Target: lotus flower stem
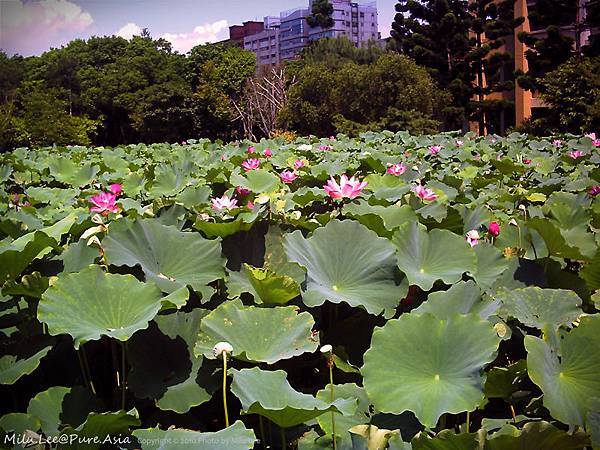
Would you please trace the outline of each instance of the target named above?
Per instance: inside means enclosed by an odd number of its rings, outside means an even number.
[[[466,416],[466,424],[465,429],[466,433],[469,433],[470,414],[470,411],[467,411]]]
[[[516,413],[513,405],[511,404],[510,403],[510,408],[513,420],[513,421],[516,425],[517,420],[516,417]]]
[[[84,368],[85,369],[90,388],[93,394],[96,395],[96,393],[91,374],[86,353],[84,348],[82,344],[80,348],[80,349],[83,362]]]
[[[85,386],[91,390],[89,381],[87,377],[87,373],[85,370],[85,368],[81,354],[79,350],[75,352],[77,354],[80,367],[83,379]]]
[[[287,443],[284,428],[280,428],[280,433],[282,449],[286,449],[287,447]]]
[[[227,392],[226,388],[227,376],[227,359],[228,353],[233,353],[233,348],[231,344],[227,342],[218,342],[213,348],[213,355],[218,358],[221,357],[223,361],[223,372],[222,391],[222,395],[224,411],[225,422],[226,428],[229,427],[229,420],[227,404]]]
[[[222,352],[223,366],[223,380],[222,384],[223,398],[223,402],[225,422],[226,427],[229,427],[229,420],[227,404],[227,393],[226,389],[227,373],[227,352]]]
[[[333,364],[334,366],[332,347],[331,345],[323,345],[320,350],[327,358],[327,364],[329,371],[330,398],[331,403],[333,403],[335,399],[334,391],[333,376]],[[335,416],[335,411],[331,411],[332,431],[332,437],[333,449],[336,450],[337,447],[336,442]]]
[[[259,426],[261,438],[261,443],[264,450],[267,447],[265,446],[266,438],[264,428],[263,418],[262,415],[259,415]]]
[[[126,384],[126,360],[127,346],[126,342],[122,344],[122,373],[121,382],[122,388],[121,405],[121,409],[125,409]]]

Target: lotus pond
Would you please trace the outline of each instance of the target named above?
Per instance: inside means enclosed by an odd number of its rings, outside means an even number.
[[[600,236],[600,141],[593,136],[533,139],[517,134],[502,137],[445,134],[426,136],[382,132],[364,134],[359,138],[272,140],[226,144],[201,140],[178,144],[132,145],[115,148],[68,148],[18,149],[0,156],[0,346],[0,436],[3,448],[21,448],[30,443],[62,448],[223,449],[279,448],[320,449],[600,449]]]

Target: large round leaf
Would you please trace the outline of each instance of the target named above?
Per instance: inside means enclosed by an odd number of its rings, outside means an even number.
[[[481,301],[481,291],[472,280],[465,282],[460,282],[454,285],[448,291],[437,291],[429,294],[426,301],[413,311],[415,313],[431,313],[439,319],[446,319],[457,313],[462,314],[475,313],[485,319],[496,312],[500,305],[497,301]]]
[[[345,383],[347,384],[334,385],[334,399],[352,399],[355,401],[350,404],[350,408],[340,411],[340,413],[333,413],[335,417],[336,436],[342,436],[349,439],[348,431],[354,426],[361,424],[368,423],[370,419],[369,414],[370,402],[364,389],[353,383]],[[333,431],[331,414],[327,414],[318,417],[317,420],[321,428],[326,434],[331,435]],[[316,398],[326,402],[331,400],[331,385],[327,385],[324,389],[317,391]]]
[[[591,316],[582,318],[579,326],[567,334],[560,342],[560,360],[555,350],[545,341],[533,336],[525,336],[525,346],[527,350],[527,367],[529,376],[533,382],[539,386],[544,394],[543,399],[544,406],[549,410],[553,417],[566,424],[583,426],[587,412],[587,406],[589,399],[600,396],[600,316]]]
[[[319,306],[327,300],[336,303],[345,302],[355,307],[362,307],[372,314],[379,314],[383,312],[385,317],[392,317],[400,300],[406,293],[406,286],[396,286],[394,279],[396,267],[395,249],[387,239],[378,237],[374,232],[357,222],[348,220],[344,221],[332,220],[324,227],[316,229],[310,238],[305,239],[300,231],[296,231],[286,236],[284,246],[289,260],[299,263],[307,269],[306,287],[303,294],[303,302],[308,306]]]
[[[385,326],[374,331],[370,349],[365,353],[363,370],[365,388],[375,407],[380,411],[398,414],[408,410],[413,411],[419,420],[428,427],[433,428],[442,414],[470,411],[477,407],[484,398],[483,389],[484,380],[481,374],[483,367],[494,359],[498,345],[498,338],[491,324],[476,315],[455,315],[442,321],[430,314],[404,314],[398,319],[389,321]]]
[[[217,449],[238,450],[246,450],[254,448],[255,435],[252,429],[246,429],[244,425],[241,421],[236,421],[233,425],[217,432],[201,432],[176,428],[167,430],[153,429],[137,429],[132,434],[137,438],[141,445],[141,450],[190,450],[191,447],[195,450],[213,450]]]
[[[195,348],[196,355],[204,355],[213,359],[212,351],[214,344],[225,340],[233,346],[233,356],[247,361],[274,363],[282,359],[287,359],[308,352],[314,352],[318,345],[318,340],[311,340],[311,330],[314,325],[313,317],[307,312],[298,313],[298,308],[293,306],[284,307],[262,308],[251,306],[246,307],[238,300],[223,303],[200,321],[200,332]]]
[[[141,282],[131,275],[118,275],[105,273],[99,266],[92,265],[80,272],[59,276],[55,282],[43,295],[38,307],[38,320],[47,324],[49,333],[53,335],[67,333],[73,337],[75,348],[89,340],[96,340],[104,335],[125,341],[135,332],[148,326],[148,322],[155,317],[161,306],[161,295],[159,290],[154,284]]]
[[[52,347],[48,346],[38,352],[29,358],[17,359],[17,356],[11,355],[5,355],[0,358],[0,384],[13,384],[24,375],[30,374],[39,366],[41,359],[45,357]]]
[[[435,229],[428,233],[425,227],[417,222],[411,222],[403,225],[395,232],[392,241],[398,249],[398,266],[406,275],[411,285],[417,285],[424,290],[430,290],[436,280],[441,280],[447,284],[453,284],[460,280],[464,272],[475,273],[477,260],[476,255],[463,238],[447,230]]]
[[[546,289],[533,286],[525,288],[501,291],[497,297],[503,302],[499,315],[505,319],[510,317],[518,319],[524,325],[541,329],[550,326],[554,328],[563,325],[570,326],[583,313],[580,308],[581,300],[574,291],[559,289]]]
[[[47,390],[39,393],[29,401],[27,413],[38,418],[40,421],[42,431],[48,436],[55,436],[59,434],[60,416],[62,409],[62,403],[65,397],[72,389],[60,386],[53,386]]]
[[[106,257],[110,264],[131,266],[140,265],[147,278],[153,281],[165,292],[170,293],[184,286],[188,285],[199,291],[209,282],[223,277],[225,260],[221,255],[221,248],[219,240],[207,240],[197,233],[181,232],[175,227],[164,225],[155,219],[144,219],[133,223],[121,222],[118,227],[114,227],[102,242]]]
[[[268,418],[279,426],[284,428],[297,425],[319,416],[328,411],[340,411],[356,406],[356,399],[339,399],[332,402],[323,401],[308,394],[300,393],[292,388],[286,378],[286,374],[283,370],[271,371],[264,371],[256,367],[255,368],[238,370],[232,369],[233,379],[231,386],[231,392],[241,401],[243,410],[248,414],[258,414]]]

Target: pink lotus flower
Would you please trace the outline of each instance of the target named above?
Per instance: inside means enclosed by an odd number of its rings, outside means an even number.
[[[478,242],[480,238],[479,234],[477,230],[472,230],[466,233],[466,239],[472,248],[473,247],[478,244]]]
[[[237,207],[237,199],[231,199],[225,194],[220,198],[215,198],[211,199],[212,208],[216,210],[229,210]]]
[[[438,154],[441,151],[442,147],[443,146],[437,145],[431,145],[433,146],[429,146],[428,149],[429,154],[434,155]]]
[[[462,146],[464,144],[463,140],[458,139],[454,142],[457,144],[455,145],[459,147]]]
[[[295,169],[299,169],[305,166],[305,164],[303,160],[298,159],[298,160],[295,161],[294,164],[293,163]]]
[[[412,186],[412,191],[419,197],[424,200],[429,201],[433,201],[437,199],[438,197],[436,193],[434,191],[419,184],[413,187]]]
[[[569,156],[573,159],[577,159],[584,156],[584,152],[577,150],[572,151],[568,152],[568,156]]]
[[[596,186],[592,186],[588,191],[589,195],[594,197],[600,194],[600,185],[594,185]]]
[[[254,146],[250,146],[249,148],[248,146],[247,153],[251,154],[255,153],[255,149],[256,150]]]
[[[186,142],[185,140],[181,142],[181,145],[187,145],[187,140]]]
[[[478,153],[476,153],[473,157],[473,159],[477,161],[481,160],[481,155]]]
[[[498,223],[494,221],[489,223],[488,230],[489,234],[493,236],[493,237],[497,237],[500,233],[500,227]]]
[[[251,158],[246,160],[241,164],[245,171],[249,171],[257,169],[260,167],[260,161],[256,158]]]
[[[332,149],[333,148],[329,145],[320,145],[319,148],[319,150],[324,151],[328,151]]]
[[[593,139],[592,141],[592,145],[595,147],[600,147],[600,139]]]
[[[397,176],[399,176],[403,174],[407,169],[407,168],[404,164],[400,163],[395,163],[397,164],[388,164],[388,166],[386,172],[387,174],[391,174]]]
[[[553,140],[552,144],[557,147],[561,147],[562,145],[562,141],[558,139],[554,139],[556,140]]]
[[[498,141],[493,137],[491,137],[490,140],[490,144],[494,144]]]
[[[336,137],[335,136],[331,136],[330,135],[329,140],[334,141],[336,141]]]
[[[121,184],[115,183],[116,184],[111,184],[109,187],[109,191],[113,194],[117,196],[118,196],[122,193],[123,189]]]
[[[221,161],[226,161],[226,159],[227,159],[225,155],[221,155],[220,158]]]
[[[523,159],[523,163],[527,165],[531,164],[532,161],[529,159],[525,159],[527,158]]]
[[[298,176],[295,171],[284,170],[280,175],[281,180],[285,183],[287,184],[291,184]]]
[[[252,209],[254,208],[254,203],[251,201],[249,199],[246,205],[247,208]]]
[[[268,148],[266,149],[265,149],[264,153],[265,157],[269,158],[270,157],[273,155],[272,151]]]
[[[361,182],[354,177],[354,176],[349,179],[345,174],[341,175],[339,185],[332,176],[324,187],[324,189],[331,198],[335,199],[346,198],[353,199],[360,195],[363,188],[367,186],[368,182]]]
[[[236,191],[239,195],[244,196],[245,196],[251,193],[251,190],[247,188],[241,186],[237,186],[236,189]]]
[[[100,213],[107,216],[109,212],[117,213],[119,211],[119,207],[116,204],[116,195],[112,193],[106,192],[101,193],[91,197],[89,201],[93,205],[90,209],[91,213],[92,212]]]

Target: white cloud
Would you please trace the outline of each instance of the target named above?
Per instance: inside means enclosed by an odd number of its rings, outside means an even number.
[[[220,20],[215,22],[203,24],[196,27],[190,32],[174,34],[170,33],[166,33],[161,36],[172,44],[174,50],[184,53],[188,52],[192,48],[197,45],[220,40],[226,38],[224,31],[228,29],[228,24],[227,20]]]
[[[44,46],[60,37],[62,42],[70,40],[80,32],[88,28],[93,22],[92,16],[78,5],[68,0],[46,0],[31,2],[22,0],[4,1],[2,3],[2,14],[0,14],[0,46],[10,52],[19,52],[25,54],[30,54],[38,50],[39,46]]]
[[[141,35],[143,29],[137,24],[132,22],[128,22],[127,24],[122,27],[117,31],[116,36],[122,37],[128,40],[137,35]]]

